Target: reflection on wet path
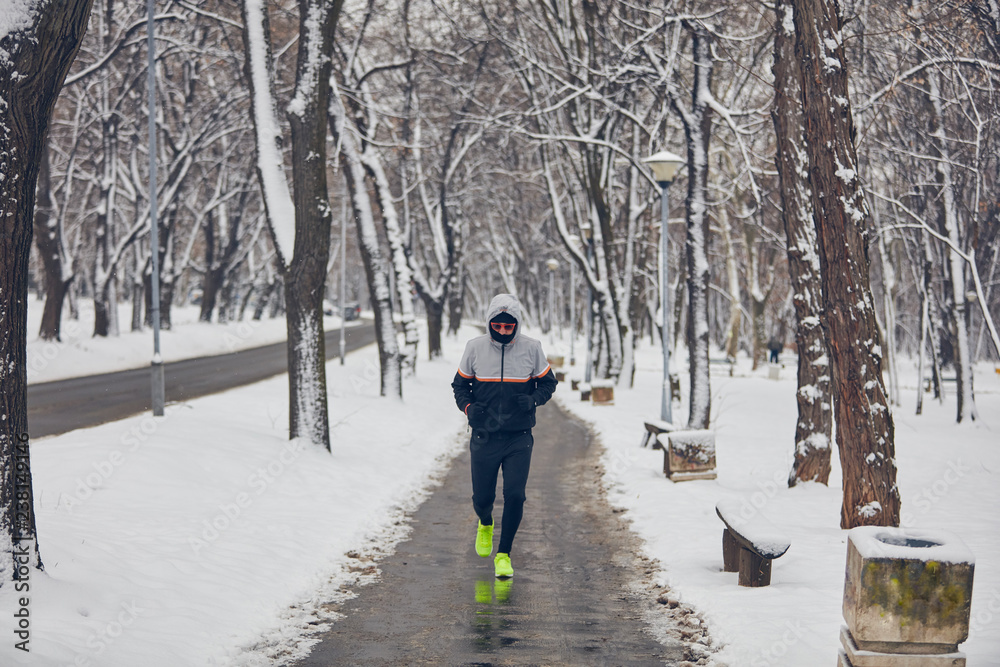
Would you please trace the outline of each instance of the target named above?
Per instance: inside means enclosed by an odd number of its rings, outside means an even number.
[[[357,590],[358,596],[340,608],[346,616],[332,626],[302,665],[646,665],[679,663],[683,652],[681,645],[662,646],[643,631],[641,607],[625,588],[632,575],[624,566],[629,559],[616,551],[622,545],[609,531],[609,511],[594,489],[593,456],[585,429],[552,405],[540,409],[524,516],[511,556],[516,575],[507,581],[493,578],[493,558],[479,558],[474,551],[476,518],[471,508],[468,453],[458,458],[443,484],[413,516],[413,536],[380,564],[381,582]],[[500,498],[495,513],[503,512]]]

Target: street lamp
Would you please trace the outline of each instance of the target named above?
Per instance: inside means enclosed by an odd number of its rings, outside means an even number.
[[[585,329],[586,339],[586,362],[584,382],[589,385],[591,382],[593,361],[592,356],[593,352],[592,348],[593,330],[593,290],[588,280],[588,297],[586,323]],[[585,240],[586,246],[586,260],[588,269],[590,268],[592,256],[592,241],[593,229],[589,223],[585,223],[581,225],[581,232]]]
[[[570,264],[570,321],[569,325],[570,331],[570,365],[574,367],[576,362],[575,355],[575,262],[571,257]],[[568,240],[575,252],[580,242],[579,237],[575,235],[571,235]]]
[[[554,344],[554,321],[555,317],[554,292],[554,276],[555,272],[559,267],[559,261],[553,258],[546,260],[546,265],[549,271],[549,323],[550,343]]]
[[[345,358],[346,294],[346,237],[347,215],[347,199],[346,196],[342,198],[342,210],[340,236],[340,279],[339,302],[339,314],[341,323],[339,334],[339,349],[340,365],[345,365]]]
[[[662,318],[661,339],[663,355],[663,381],[661,399],[661,420],[672,424],[672,412],[669,361],[670,362],[669,328],[670,311],[668,306],[669,296],[668,271],[668,190],[684,160],[680,155],[667,151],[661,151],[641,161],[650,166],[655,179],[662,189],[661,204],[661,302]]]
[[[154,0],[147,0],[148,101],[149,169],[149,181],[151,261],[151,317],[154,335],[154,352],[151,364],[151,399],[153,416],[163,416],[165,400],[164,370],[160,350],[160,326],[159,243],[157,214],[156,153],[156,91],[155,68],[155,21]],[[117,304],[113,302],[112,307],[116,308]]]

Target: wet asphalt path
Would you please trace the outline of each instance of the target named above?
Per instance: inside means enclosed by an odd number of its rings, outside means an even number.
[[[145,368],[28,385],[28,413],[29,433],[33,439],[109,422],[151,410],[150,368]],[[180,402],[260,381],[287,372],[287,344],[283,342],[221,355],[184,360],[165,364],[164,369],[166,399],[168,403]],[[345,350],[350,351],[375,342],[374,326],[370,323],[347,328],[345,334]],[[339,329],[326,332],[327,359],[337,358],[339,350]]]
[[[359,596],[337,608],[345,617],[336,622],[299,666],[363,665],[674,665],[683,660],[683,645],[661,645],[643,630],[642,614],[647,604],[626,588],[635,579],[634,538],[598,493],[598,452],[584,427],[552,403],[539,409],[524,517],[511,554],[516,576],[505,585],[494,578],[492,558],[479,558],[474,551],[476,517],[472,510],[468,451],[456,459],[442,486],[414,514],[412,536],[380,563],[381,581],[356,590]],[[498,497],[494,515],[499,526],[503,499]]]

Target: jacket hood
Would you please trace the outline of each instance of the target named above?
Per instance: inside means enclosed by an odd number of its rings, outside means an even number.
[[[491,300],[487,310],[486,319],[487,323],[502,312],[508,312],[520,325],[522,320],[520,303],[516,296],[509,294],[499,294]]]
[[[487,316],[486,318],[487,324],[500,314],[506,313],[514,319],[518,324],[513,334],[509,334],[509,338],[501,335],[493,331],[489,331],[490,336],[497,344],[509,344],[514,342],[518,337],[520,332],[521,316],[520,304],[516,296],[509,294],[499,294],[493,298],[487,310]]]

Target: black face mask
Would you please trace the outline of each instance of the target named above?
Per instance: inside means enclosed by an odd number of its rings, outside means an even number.
[[[507,344],[512,341],[517,331],[517,324],[512,317],[502,319],[498,318],[491,321],[490,325],[494,322],[503,323],[515,323],[515,328],[510,334],[502,334],[496,331],[492,326],[489,326],[489,332],[493,340],[502,344]]]

